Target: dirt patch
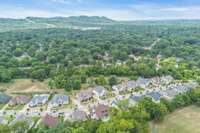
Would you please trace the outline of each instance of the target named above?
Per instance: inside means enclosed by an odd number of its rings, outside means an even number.
[[[61,89],[57,89],[51,90],[48,85],[48,81],[41,82],[37,81],[33,81],[29,79],[19,79],[14,81],[11,83],[7,84],[3,84],[1,85],[0,83],[0,88],[3,88],[7,94],[24,93],[45,93],[56,92],[61,93],[65,91]]]

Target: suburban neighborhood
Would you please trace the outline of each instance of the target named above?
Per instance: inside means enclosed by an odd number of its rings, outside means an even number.
[[[144,78],[140,77],[136,80],[130,80],[126,82],[112,86],[112,92],[103,86],[97,86],[89,88],[86,90],[82,90],[74,96],[69,95],[65,94],[36,94],[32,96],[22,95],[10,96],[4,93],[0,93],[0,104],[3,105],[0,111],[0,124],[8,125],[12,125],[19,121],[24,121],[29,124],[29,128],[37,127],[41,123],[50,127],[54,127],[58,125],[60,120],[69,121],[84,121],[88,119],[95,119],[105,121],[109,120],[109,108],[111,107],[118,108],[118,103],[123,100],[128,100],[129,104],[126,106],[133,106],[140,100],[145,97],[150,97],[155,102],[159,102],[162,97],[170,100],[177,95],[186,92],[195,88],[199,85],[193,81],[187,81],[187,82],[175,80],[172,76],[161,76],[163,77]]]

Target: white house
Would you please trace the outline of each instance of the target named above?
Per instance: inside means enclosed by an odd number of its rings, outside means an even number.
[[[118,93],[123,92],[127,90],[127,87],[123,84],[117,84],[119,85],[114,85],[112,88],[114,91]]]

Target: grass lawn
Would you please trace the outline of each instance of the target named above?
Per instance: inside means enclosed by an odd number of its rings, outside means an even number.
[[[15,119],[12,115],[12,117],[10,116],[4,116],[3,118],[7,120],[9,123]]]
[[[6,104],[0,104],[0,109],[2,109],[5,105]]]
[[[160,124],[150,123],[150,127],[151,133],[200,133],[200,108],[196,106],[190,106],[176,111],[169,115],[165,117],[164,121],[161,123]]]
[[[69,104],[65,104],[61,106],[55,107],[56,110],[60,110],[70,108],[74,108],[75,106],[71,101]]]
[[[22,108],[26,105],[17,105],[15,106],[9,106],[4,110],[19,110],[24,109]]]

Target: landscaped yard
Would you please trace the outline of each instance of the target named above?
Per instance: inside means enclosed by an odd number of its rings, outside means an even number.
[[[0,109],[2,109],[5,105],[6,104],[0,104]]]
[[[59,110],[70,108],[75,108],[75,106],[71,101],[69,104],[65,104],[61,106],[55,107],[58,111]]]
[[[150,125],[151,129],[151,133],[200,133],[200,107],[194,106],[190,106],[176,111],[169,115],[165,117],[165,119],[162,123],[158,124],[152,123]]]

